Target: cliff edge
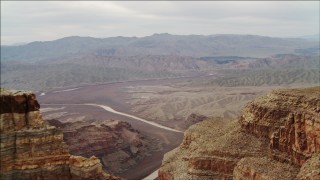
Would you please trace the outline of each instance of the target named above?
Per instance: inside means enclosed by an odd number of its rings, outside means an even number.
[[[277,90],[265,96],[257,98],[248,104],[243,110],[240,120],[236,121],[230,121],[219,118],[210,118],[192,126],[185,132],[182,144],[177,148],[165,155],[159,173],[159,180],[178,179],[191,180],[228,179],[249,180],[272,179],[320,179],[320,87],[312,88]]]
[[[1,141],[0,160],[0,170],[1,180],[14,179],[90,179],[106,179],[115,180],[122,179],[106,173],[102,170],[102,166],[99,159],[95,157],[87,158],[79,156],[74,156],[70,155],[67,146],[63,141],[63,133],[53,126],[47,125],[43,120],[39,110],[40,106],[32,92],[24,91],[9,90],[1,88],[0,95],[0,137]]]

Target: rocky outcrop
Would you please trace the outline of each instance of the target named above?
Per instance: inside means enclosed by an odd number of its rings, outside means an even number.
[[[52,119],[54,120],[48,120],[48,123],[61,129],[64,135],[64,139],[69,148],[71,154],[87,157],[95,156],[101,159],[104,168],[111,172],[116,174],[121,173],[137,163],[140,160],[146,157],[149,153],[157,150],[161,144],[157,141],[143,135],[138,131],[132,128],[130,124],[126,122],[114,120],[90,120],[71,122],[61,122],[58,120]]]
[[[233,173],[233,179],[238,180],[254,179],[255,180],[274,180],[278,179],[285,180],[290,180],[295,179],[299,171],[299,168],[286,163],[282,163],[278,161],[270,159],[271,158],[265,157],[247,157],[240,160],[235,167]]]
[[[319,86],[314,88],[302,89],[280,90],[275,91],[269,95],[258,98],[246,106],[240,119],[241,127],[247,132],[255,135],[259,137],[265,137],[270,139],[270,154],[272,158],[284,162],[288,162],[301,165],[316,152],[320,152],[320,90]]]
[[[120,179],[102,171],[101,164],[95,157],[88,159],[70,155],[67,146],[64,142],[62,132],[52,126],[47,125],[43,120],[39,111],[40,107],[33,93],[24,91],[6,90],[1,88],[0,105],[0,117],[1,149],[0,151],[1,179]]]
[[[93,156],[89,158],[85,158],[81,156],[71,156],[69,160],[69,165],[70,169],[71,179],[93,179],[91,180],[99,179],[118,180],[122,179],[121,178],[112,176],[112,175],[105,173],[102,169],[102,164],[101,164],[99,159],[94,156]]]
[[[317,179],[320,175],[319,169],[320,135],[320,87],[301,89],[277,90],[266,96],[255,99],[244,108],[240,121],[233,121],[229,122],[218,118],[210,118],[192,126],[185,132],[184,139],[180,146],[174,150],[166,154],[159,172],[159,180],[176,179],[252,179],[256,180],[267,179]]]
[[[196,113],[191,113],[184,121],[181,126],[182,126],[182,128],[186,129],[192,125],[202,121],[208,118],[209,117]]]
[[[242,132],[238,122],[234,121],[229,121],[218,118],[210,118],[202,122],[196,124],[192,126],[185,132],[182,144],[178,148],[164,155],[162,166],[159,171],[159,179],[232,179],[233,174],[233,170],[239,160],[244,157],[260,157],[267,152],[267,142],[261,139],[246,133]]]

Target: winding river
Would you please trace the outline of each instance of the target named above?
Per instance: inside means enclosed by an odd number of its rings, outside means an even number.
[[[175,129],[164,126],[154,122],[151,122],[147,120],[134,116],[129,114],[117,111],[112,108],[108,106],[97,104],[92,104],[88,103],[90,104],[42,104],[45,105],[85,105],[94,106],[102,108],[107,111],[113,113],[128,117],[151,125],[159,128],[174,132],[182,133],[184,132]],[[147,177],[143,178],[143,180],[147,180],[156,179],[158,175],[158,168],[157,170],[148,175]]]
[[[183,131],[182,131],[141,118],[131,114],[125,110],[130,109],[130,107],[126,104],[128,92],[126,92],[126,87],[130,86],[155,85],[173,83],[184,81],[187,81],[194,78],[176,78],[178,79],[149,80],[129,82],[124,82],[84,86],[66,89],[58,89],[54,91],[42,92],[38,93],[38,99],[41,105],[54,106],[82,106],[80,107],[88,106],[95,107],[101,110],[105,113],[114,114],[114,117],[119,116],[119,120],[130,122],[130,120],[136,129],[145,133],[149,136],[158,138],[164,145],[163,149],[161,151],[153,153],[152,155],[141,161],[139,161],[137,165],[121,174],[121,176],[130,179],[141,179],[148,180],[155,179],[158,173],[158,169],[161,164],[161,161],[164,154],[179,145],[183,137]],[[98,117],[101,114],[97,113]]]
[[[121,112],[115,110],[108,106],[96,104],[83,104],[86,105],[97,106],[103,108],[103,109],[112,113],[118,114],[124,116],[137,120],[138,120],[143,122],[154,126],[160,128],[170,131],[182,133],[184,132],[175,129],[164,126],[154,122],[151,122],[149,121],[135,116]]]
[[[182,133],[184,132],[168,127],[164,126],[154,122],[151,122],[147,120],[137,117],[132,115],[117,111],[108,106],[97,104],[92,104],[88,103],[90,104],[42,104],[45,105],[87,105],[100,107],[107,111],[112,113],[117,114],[131,118],[151,125],[159,128],[174,132]]]

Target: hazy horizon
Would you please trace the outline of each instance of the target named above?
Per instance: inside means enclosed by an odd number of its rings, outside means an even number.
[[[128,37],[140,37],[149,36],[155,33],[167,33],[175,35],[206,35],[225,34],[256,35],[274,37],[295,37],[318,34],[319,30],[319,1],[271,2],[267,1],[259,2],[233,2],[229,1],[225,2],[218,1],[210,2],[186,2],[176,1],[172,2],[168,1],[154,2],[114,2],[110,1],[106,2],[87,2],[83,1],[79,2],[12,2],[6,1],[1,3],[1,45],[12,45],[18,43],[27,43],[35,41],[49,41],[71,36],[91,37],[102,38],[121,36]]]
[[[194,35],[198,36],[206,36],[225,35],[240,35],[247,36],[245,35],[252,36],[258,36],[276,38],[301,38],[307,36],[315,36],[319,37],[320,34],[308,34],[300,36],[295,36],[281,37],[269,36],[265,35],[249,34],[210,34],[206,35],[200,34],[172,34],[164,32],[162,33],[154,33],[149,35],[143,36],[115,36],[103,37],[85,36],[73,35],[61,37],[55,38],[57,39],[45,40],[35,40],[37,39],[27,42],[17,42],[10,44],[3,44],[1,43],[2,46],[14,46],[25,45],[34,42],[45,42],[54,41],[66,38],[72,37],[91,38],[102,38],[100,39],[107,38],[120,37],[129,38],[133,37],[140,38],[151,36],[158,34],[167,34],[175,36],[190,36]]]

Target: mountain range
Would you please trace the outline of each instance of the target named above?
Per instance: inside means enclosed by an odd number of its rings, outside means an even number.
[[[202,35],[173,35],[165,33],[163,34],[156,34],[149,36],[139,38],[135,37],[119,37],[103,38],[81,37],[77,36],[67,37],[53,41],[39,42],[33,42],[28,44],[17,46],[1,46],[1,61],[9,60],[26,61],[52,60],[73,57],[77,57],[90,54],[101,56],[124,56],[147,55],[172,55],[197,57],[208,56],[239,56],[264,57],[280,53],[284,54],[293,53],[298,53],[302,50],[315,48],[316,51],[319,47],[319,43],[300,38],[276,38],[263,36],[247,35],[210,35],[206,36]]]
[[[165,33],[138,38],[134,37],[119,37],[103,38],[81,37],[77,36],[67,37],[53,41],[37,42],[16,46],[1,46],[1,86],[12,88],[35,90],[43,90],[57,87],[76,86],[82,84],[102,83],[141,79],[164,78],[210,74],[215,73],[219,70],[229,70],[269,68],[283,68],[300,69],[298,74],[294,69],[292,74],[299,75],[303,67],[302,74],[309,71],[308,68],[315,69],[319,66],[319,42],[298,38],[278,38],[262,36],[248,35],[173,35]],[[318,74],[312,73],[312,82]],[[246,74],[250,76],[255,73],[247,72]],[[241,80],[242,73],[237,75]],[[272,71],[265,74],[274,74]],[[225,81],[217,84],[225,84]],[[257,84],[250,81],[249,84]]]

